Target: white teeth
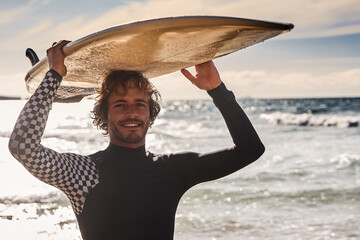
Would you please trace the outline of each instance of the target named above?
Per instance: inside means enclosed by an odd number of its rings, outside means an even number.
[[[139,124],[124,124],[125,127],[135,127],[139,126]]]

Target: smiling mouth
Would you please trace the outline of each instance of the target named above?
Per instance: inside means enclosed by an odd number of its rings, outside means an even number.
[[[137,122],[131,121],[132,122],[128,121],[123,121],[125,122],[121,122],[120,125],[127,128],[132,128],[139,127],[143,124],[141,122]]]
[[[141,125],[139,124],[122,124],[122,126],[127,127],[137,127]]]

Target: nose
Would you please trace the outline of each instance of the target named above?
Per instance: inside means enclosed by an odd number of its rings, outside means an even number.
[[[136,107],[132,105],[131,105],[129,106],[128,107],[126,113],[126,117],[131,119],[136,118],[137,118],[137,113],[138,115]]]

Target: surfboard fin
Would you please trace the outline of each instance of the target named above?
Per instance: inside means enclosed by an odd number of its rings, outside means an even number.
[[[29,48],[27,48],[26,51],[26,57],[28,57],[31,62],[32,66],[34,66],[38,61],[39,63],[39,59],[37,55],[33,49]]]

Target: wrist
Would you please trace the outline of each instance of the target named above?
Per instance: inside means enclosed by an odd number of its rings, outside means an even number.
[[[222,98],[225,96],[227,96],[230,92],[232,97],[233,96],[234,96],[231,91],[228,90],[223,82],[221,82],[221,84],[217,87],[211,90],[207,91],[207,92],[213,99],[217,99]]]
[[[53,77],[59,80],[62,80],[63,76],[58,72],[54,69],[52,68],[48,71],[50,71]]]
[[[206,89],[206,91],[210,91],[215,89],[219,87],[222,83],[222,81],[220,81],[218,82],[213,84]]]
[[[63,77],[65,76],[67,72],[65,67],[50,67],[50,69],[54,70],[56,72],[62,77]]]

